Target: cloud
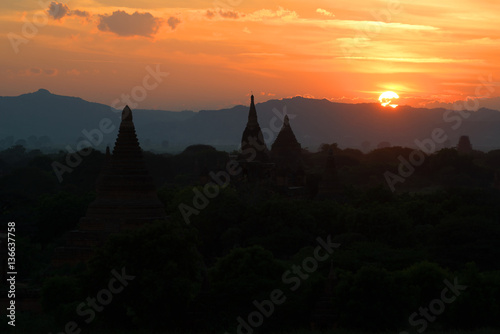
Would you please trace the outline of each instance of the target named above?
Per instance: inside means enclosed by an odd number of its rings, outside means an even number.
[[[316,18],[301,18],[296,11],[287,9],[280,6],[276,10],[266,9],[260,9],[248,14],[239,13],[239,20],[253,22],[264,22],[265,24],[280,25],[288,25],[293,24],[305,26],[313,26],[324,28],[337,28],[345,30],[360,30],[364,31],[369,29],[372,31],[379,29],[385,29],[434,32],[441,29],[433,26],[424,25],[408,24],[393,22],[348,20],[342,19],[332,19],[328,20]],[[205,15],[211,15],[214,13],[208,13]],[[321,11],[321,8],[316,9]]]
[[[217,15],[222,18],[227,19],[237,19],[241,17],[239,16],[246,16],[243,14],[241,14],[236,11],[232,10],[206,10],[205,16],[209,19],[212,19]]]
[[[298,14],[294,11],[286,9],[280,6],[277,10],[262,9],[256,11],[251,14],[247,15],[247,18],[251,21],[260,21],[268,19],[286,19],[291,20],[299,18]]]
[[[31,68],[30,70],[29,68],[29,73],[34,75],[38,75],[42,73],[42,70],[39,68]]]
[[[368,57],[354,56],[349,56],[345,57],[336,57],[342,59],[365,60],[381,61],[396,62],[419,63],[467,63],[482,62],[478,59],[455,59],[434,57],[428,58],[419,58],[397,57],[380,57],[372,56]]]
[[[285,56],[285,54],[279,53],[265,53],[251,52],[249,53],[241,53],[238,55],[243,56],[261,57],[281,57]]]
[[[136,12],[132,14],[129,14],[124,11],[119,10],[110,15],[100,15],[100,21],[99,19],[98,30],[106,32],[112,32],[120,36],[141,36],[150,37],[157,33],[162,23],[161,19],[155,17],[151,14],[147,12],[143,13]],[[177,25],[170,17],[169,24],[172,28],[172,24]]]
[[[69,8],[66,4],[62,3],[54,2],[54,1],[50,3],[48,11],[49,16],[56,20],[60,20],[70,12]]]
[[[220,10],[219,13],[220,16],[224,18],[234,19],[238,19],[239,17],[239,16],[238,12],[230,10],[224,11]]]
[[[44,69],[43,72],[45,75],[50,76],[56,76],[58,74],[58,70],[56,69]]]
[[[56,69],[43,69],[35,67],[20,71],[17,73],[21,76],[42,76],[40,75],[49,76],[55,76],[60,72]]]
[[[317,11],[316,12],[326,16],[334,17],[335,15],[332,13],[324,9],[319,8],[315,10]]]
[[[216,12],[211,10],[207,10],[205,16],[210,19],[212,19],[216,14]]]
[[[47,12],[49,16],[56,20],[61,20],[63,17],[68,16],[76,16],[86,18],[90,18],[91,14],[90,13],[86,11],[76,10],[70,10],[68,6],[65,4],[52,1],[49,6]]]
[[[175,30],[177,26],[181,23],[181,20],[179,18],[171,16],[167,21],[167,24],[172,28],[170,29]]]
[[[86,11],[77,10],[73,10],[72,12],[71,10],[71,15],[82,17],[88,18],[89,16],[90,18],[90,13]]]
[[[76,69],[74,69],[66,71],[66,74],[69,75],[79,76],[81,73],[80,71]]]

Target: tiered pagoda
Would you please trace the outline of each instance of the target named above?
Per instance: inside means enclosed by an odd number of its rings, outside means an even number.
[[[262,131],[258,122],[257,113],[254,101],[254,96],[251,94],[251,101],[249,111],[247,124],[243,132],[241,143],[241,152],[238,157],[238,163],[243,169],[243,176],[247,181],[256,182],[260,182],[268,180],[272,172],[273,164],[270,162],[269,151],[265,142]]]
[[[260,162],[265,163],[269,162],[269,152],[266,144],[258,121],[256,108],[254,102],[254,97],[255,96],[251,95],[251,102],[249,111],[247,124],[245,128],[242,136],[241,145],[241,157],[248,162]]]
[[[276,181],[276,185],[290,187],[300,187],[305,185],[305,173],[302,159],[301,146],[297,140],[293,131],[290,125],[290,121],[287,114],[284,119],[283,125],[275,141],[272,145],[271,152],[271,159],[276,165],[275,173]]]
[[[106,153],[106,161],[96,182],[96,200],[90,204],[85,217],[81,218],[78,230],[70,232],[65,238],[66,246],[59,248],[53,261],[55,265],[67,263],[75,263],[88,260],[92,255],[95,248],[101,246],[111,234],[140,227],[156,220],[165,219],[166,215],[163,205],[158,198],[152,179],[146,168],[142,152],[136,134],[131,110],[127,105],[122,112],[122,118],[117,138],[112,155],[108,147]]]
[[[463,135],[459,138],[458,146],[457,144],[457,150],[459,154],[471,154],[473,151],[469,136]]]

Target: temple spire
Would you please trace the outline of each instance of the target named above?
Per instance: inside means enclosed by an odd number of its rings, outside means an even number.
[[[131,110],[128,105],[126,105],[122,112],[122,121],[133,121],[132,111]]]
[[[248,117],[248,121],[245,129],[243,133],[241,144],[241,148],[244,159],[248,161],[251,160],[254,162],[266,162],[269,160],[268,153],[268,149],[265,143],[264,139],[263,134],[260,127],[258,122],[257,113],[255,105],[254,95],[252,93]]]
[[[258,122],[257,114],[255,105],[254,100],[254,95],[251,95],[251,101],[248,118],[247,127],[253,129],[257,127],[260,129]]]
[[[286,115],[284,119],[284,123],[283,126],[290,127],[290,124],[288,115]]]
[[[297,140],[290,124],[289,116],[286,114],[283,120],[283,125],[274,142],[271,147],[271,158],[276,167],[275,175],[277,184],[281,186],[303,186],[305,182],[305,174],[301,154],[302,150],[300,144]]]

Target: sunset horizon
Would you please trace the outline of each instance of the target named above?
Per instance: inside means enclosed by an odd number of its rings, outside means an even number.
[[[43,88],[59,95],[77,96],[87,100],[110,105],[118,96],[135,94],[140,97],[139,109],[186,110],[218,109],[245,104],[251,91],[263,101],[298,96],[347,102],[376,102],[383,91],[393,91],[400,95],[399,104],[420,107],[484,97],[498,97],[499,67],[495,50],[499,42],[499,28],[495,28],[500,5],[489,0],[434,3],[430,1],[415,2],[403,0],[340,2],[317,1],[311,5],[289,0],[276,3],[235,0],[208,2],[194,1],[173,3],[167,8],[162,1],[136,2],[77,0],[68,2],[46,1],[33,2],[25,1],[3,3],[0,30],[6,37],[0,47],[3,59],[0,71],[6,79],[0,83],[1,96],[16,96]],[[153,72],[160,73],[159,81],[146,82],[148,89],[133,89],[144,86],[146,77]]]

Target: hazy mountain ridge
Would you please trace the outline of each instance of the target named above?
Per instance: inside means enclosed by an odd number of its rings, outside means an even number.
[[[421,140],[431,137],[433,128],[442,128],[448,137],[445,146],[455,146],[460,135],[469,135],[474,148],[488,150],[500,147],[500,111],[483,108],[467,117],[452,114],[445,109],[430,109],[401,106],[395,109],[384,108],[377,104],[349,104],[299,97],[289,99],[271,100],[256,104],[260,125],[270,146],[281,127],[284,113],[289,114],[292,128],[302,146],[314,149],[322,143],[337,143],[342,147],[373,149],[381,142],[388,142],[394,145],[415,147],[415,139]],[[0,97],[0,148],[5,148],[18,142],[32,147],[61,149],[69,145],[75,150],[77,143],[85,138],[84,130],[89,132],[99,128],[100,121],[105,118],[111,119],[115,131],[103,135],[99,148],[103,149],[106,145],[113,146],[120,120],[120,112],[106,105],[86,101],[80,98],[56,95],[42,89],[36,92],[13,97]],[[134,110],[134,121],[139,139],[144,149],[179,151],[191,144],[209,144],[225,150],[237,149],[247,120],[249,107],[240,105],[229,109],[173,112],[160,110]]]

